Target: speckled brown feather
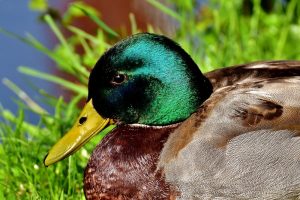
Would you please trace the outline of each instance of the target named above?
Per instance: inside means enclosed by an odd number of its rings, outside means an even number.
[[[158,199],[173,199],[175,193],[170,186],[164,181],[164,177],[161,171],[156,171],[156,164],[158,160],[159,154],[165,142],[169,135],[179,124],[163,127],[165,128],[134,125],[124,125],[120,126],[107,135],[95,149],[86,168],[85,172],[84,187],[86,198],[95,200],[102,199]]]
[[[249,82],[254,82],[259,80],[263,80],[271,78],[288,77],[295,76],[299,76],[300,72],[300,61],[282,61],[276,61],[256,62],[245,64],[218,69],[207,73],[205,75],[210,81],[213,85],[214,91],[220,88],[236,84],[239,84]]]
[[[230,134],[223,134],[225,135],[211,133],[210,138],[211,136],[210,142],[214,142],[218,147],[222,146],[234,137],[249,131],[257,130],[263,128],[267,128],[280,129],[288,127],[294,127],[293,130],[298,128],[297,124],[300,119],[300,98],[298,107],[290,107],[289,105],[285,105],[285,115],[282,116],[284,106],[267,99],[263,99],[254,95],[252,96],[258,99],[253,99],[255,103],[251,104],[244,101],[241,95],[253,90],[250,89],[260,88],[263,91],[263,85],[268,85],[270,82],[284,85],[284,83],[288,84],[288,80],[293,78],[291,77],[281,77],[262,80],[254,82],[247,82],[243,84],[231,85],[219,88],[212,95],[193,115],[182,123],[175,132],[171,134],[168,140],[167,148],[164,149],[163,155],[159,161],[163,163],[175,159],[179,152],[191,141],[195,139],[195,135],[206,135],[208,131],[205,126],[210,126],[213,131],[216,127],[220,132],[224,126],[223,131],[232,129]],[[224,111],[225,115],[214,113],[215,118],[209,121],[207,120],[212,118],[212,112],[216,112],[216,106],[220,106],[220,103],[224,104],[221,109],[229,109]],[[236,124],[217,123],[220,120],[226,117],[235,120]],[[223,100],[229,100],[233,95],[237,97],[237,102],[230,103]],[[236,129],[237,123],[241,129]],[[298,79],[300,85],[300,75]],[[297,120],[290,120],[293,118]]]

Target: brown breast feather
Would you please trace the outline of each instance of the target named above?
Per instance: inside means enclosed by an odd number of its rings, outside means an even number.
[[[87,199],[99,200],[102,199],[161,199],[171,199],[175,197],[175,192],[164,180],[163,173],[160,171],[156,171],[156,164],[161,150],[168,136],[178,125],[169,126],[162,128],[158,128],[139,126],[125,126],[120,126],[104,138],[94,151],[86,168],[84,182],[84,190]]]

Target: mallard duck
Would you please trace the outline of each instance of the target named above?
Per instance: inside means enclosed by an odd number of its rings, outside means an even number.
[[[132,36],[118,43],[110,49],[100,58],[91,72],[88,86],[89,92],[87,103],[74,126],[49,152],[44,161],[45,165],[48,166],[70,155],[101,130],[111,124],[117,125],[99,144],[93,152],[85,170],[84,183],[85,195],[87,199],[254,199],[288,199],[299,198],[300,192],[300,61],[283,61],[259,62],[216,70],[203,75],[193,60],[178,44],[164,36],[146,33],[140,33]]]

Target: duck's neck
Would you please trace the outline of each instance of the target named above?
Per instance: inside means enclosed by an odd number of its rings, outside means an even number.
[[[141,115],[139,119],[139,123],[143,124],[152,125],[163,125],[172,124],[183,121],[187,118],[198,109],[201,104],[209,97],[212,91],[212,87],[210,82],[201,73],[201,78],[197,75],[186,74],[186,76],[193,76],[196,78],[184,77],[179,77],[176,81],[165,78],[161,78],[160,80],[164,80],[165,82],[161,84],[157,84],[153,91],[150,92],[150,95],[155,95],[155,97],[151,103],[145,108],[145,115]]]

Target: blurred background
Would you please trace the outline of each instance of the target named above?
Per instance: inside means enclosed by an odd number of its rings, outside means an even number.
[[[48,82],[39,79],[31,80],[31,78],[23,75],[17,71],[17,67],[22,65],[31,66],[37,69],[51,73],[51,60],[44,54],[36,50],[27,44],[3,34],[0,34],[0,77],[1,81],[0,86],[0,102],[3,107],[7,108],[16,113],[19,107],[13,99],[17,99],[9,88],[3,84],[3,79],[8,78],[28,92],[29,95],[35,98],[38,98],[38,94],[35,88],[37,85],[53,94],[55,89],[54,85]],[[49,28],[38,20],[40,14],[29,9],[28,5],[28,1],[8,0],[0,0],[0,28],[7,30],[19,35],[24,35],[28,33],[33,34],[49,48],[54,48],[53,41],[49,36]],[[37,121],[37,116],[30,114],[30,118],[36,118],[32,121]]]

